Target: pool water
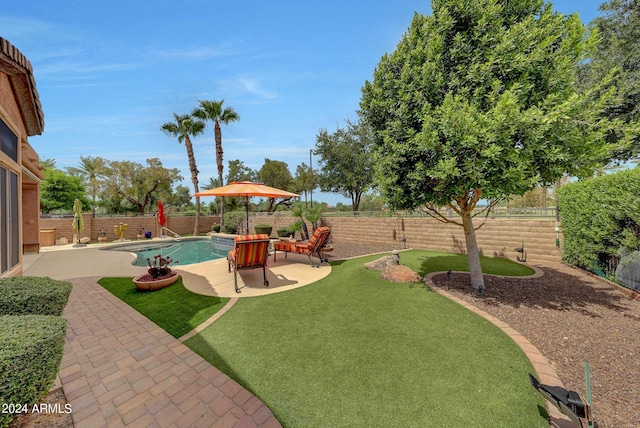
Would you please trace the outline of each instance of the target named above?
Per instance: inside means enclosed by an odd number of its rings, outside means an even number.
[[[156,242],[145,245],[131,246],[117,248],[118,250],[136,253],[138,258],[132,264],[138,266],[148,266],[147,257],[153,263],[154,256],[161,255],[164,257],[171,257],[178,266],[204,262],[226,257],[228,249],[215,247],[210,240],[184,240],[178,242],[174,241],[166,242]]]

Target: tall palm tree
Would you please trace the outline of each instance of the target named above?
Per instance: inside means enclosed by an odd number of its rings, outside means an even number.
[[[192,115],[197,118],[205,121],[210,120],[214,122],[214,134],[216,149],[216,160],[218,171],[218,175],[219,183],[224,184],[223,177],[223,160],[222,137],[220,123],[227,124],[237,121],[241,118],[232,107],[222,108],[224,100],[217,101],[205,100],[199,100],[199,107],[193,110]],[[224,225],[224,212],[225,198],[221,197],[221,225]]]
[[[195,118],[190,115],[179,115],[173,113],[175,121],[166,123],[161,126],[161,130],[166,134],[177,138],[179,143],[184,142],[186,147],[193,186],[195,193],[199,193],[198,182],[198,171],[194,155],[193,148],[190,137],[199,135],[204,132],[205,124],[204,122]],[[194,225],[194,236],[197,236],[199,232],[200,198],[196,196],[196,213]]]
[[[100,157],[84,156],[80,156],[79,167],[67,167],[66,169],[69,174],[82,178],[85,184],[89,189],[89,193],[92,199],[92,217],[95,217],[97,195],[101,185],[101,178],[105,171],[106,164],[104,159]]]

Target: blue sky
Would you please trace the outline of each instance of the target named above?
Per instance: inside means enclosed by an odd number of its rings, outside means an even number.
[[[74,1],[25,0],[4,2],[0,18],[0,36],[10,41],[31,61],[45,116],[45,132],[29,139],[41,158],[54,158],[58,168],[78,165],[80,155],[104,157],[109,160],[131,160],[144,164],[147,158],[158,156],[166,167],[179,168],[185,180],[180,183],[192,189],[184,146],[160,131],[161,124],[172,120],[172,113],[188,114],[201,99],[225,100],[225,105],[235,108],[242,120],[222,128],[226,176],[228,160],[239,159],[252,169],[259,169],[267,158],[286,162],[292,174],[300,163],[308,163],[318,130],[325,128],[332,132],[347,119],[356,119],[361,87],[371,76],[383,53],[392,52],[409,25],[414,12],[430,14],[429,0],[346,1],[288,1],[144,0]],[[213,127],[209,124],[204,134],[193,140],[201,184],[216,174]],[[585,24],[597,16],[601,1],[563,1],[553,2],[555,9],[563,13],[578,13]],[[349,202],[336,195],[314,195],[314,200]]]

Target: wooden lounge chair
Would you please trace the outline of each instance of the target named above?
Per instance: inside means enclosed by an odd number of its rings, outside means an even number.
[[[266,276],[266,268],[269,252],[269,236],[265,234],[248,235],[236,236],[234,240],[234,248],[228,252],[227,258],[228,262],[228,271],[230,272],[233,265],[234,279],[234,286],[237,293],[241,292],[237,284],[237,271],[246,269],[263,268],[264,285],[268,287],[269,283]]]
[[[274,244],[274,261],[276,261],[276,252],[279,251],[285,252],[285,259],[288,252],[303,254],[308,255],[312,267],[319,267],[321,262],[326,261],[321,254],[325,248],[330,234],[330,228],[325,226],[317,228],[308,242],[278,242]],[[315,253],[319,260],[318,264],[314,266],[311,256]]]

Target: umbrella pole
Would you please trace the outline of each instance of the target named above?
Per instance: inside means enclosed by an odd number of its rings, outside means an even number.
[[[249,234],[249,198],[247,195],[246,200],[246,233]]]

